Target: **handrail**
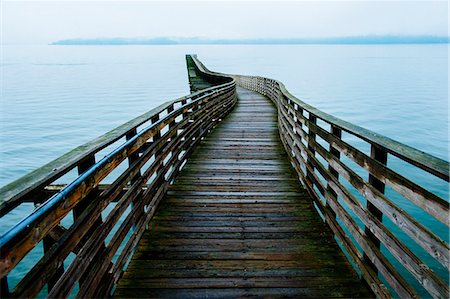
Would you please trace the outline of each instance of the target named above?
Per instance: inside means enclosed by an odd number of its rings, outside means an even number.
[[[0,217],[12,211],[24,201],[43,204],[0,237],[0,259],[1,297],[35,297],[47,284],[50,297],[68,297],[78,282],[77,297],[107,297],[122,274],[124,267],[168,187],[184,165],[197,144],[234,106],[236,99],[236,84],[267,96],[277,107],[280,138],[299,178],[312,198],[317,211],[334,233],[341,247],[377,296],[382,298],[392,296],[394,292],[401,297],[418,297],[417,290],[409,279],[399,272],[393,261],[403,266],[433,298],[445,298],[449,292],[448,284],[395,232],[400,230],[445,268],[450,268],[450,245],[399,205],[396,196],[401,196],[448,227],[449,202],[425,187],[398,173],[387,165],[388,158],[392,155],[445,182],[449,181],[449,163],[388,138],[329,115],[301,101],[288,92],[280,81],[261,77],[220,74],[210,71],[194,55],[187,57],[188,66],[195,68],[195,74],[212,87],[166,103],[70,152],[12,183],[0,189]],[[44,255],[10,293],[7,287],[7,275],[30,251],[43,243]],[[78,169],[79,177],[55,193],[47,192],[56,180],[73,169]],[[342,131],[370,145],[370,154],[352,146],[342,135]],[[129,166],[110,185],[104,185],[102,180],[126,160]],[[99,161],[95,161],[95,154],[123,138],[127,139]],[[341,155],[360,166],[368,175],[364,179]],[[73,223],[67,228],[60,224],[62,219],[73,212]],[[64,263],[71,252],[77,254],[65,270]],[[101,214],[109,205],[112,209],[103,220]],[[385,186],[389,186],[397,194],[385,193]]]
[[[342,130],[352,134],[362,139],[383,149],[391,154],[400,158],[440,178],[449,182],[449,163],[444,160],[387,137],[340,119],[324,112],[302,101],[289,93],[281,82],[277,81],[280,87],[281,92],[288,98],[302,107],[306,110],[313,114],[318,118]]]
[[[201,139],[209,133],[233,107],[236,101],[236,84],[234,79],[223,75],[217,76],[200,68],[195,64],[197,74],[212,82],[212,87],[166,103],[83,145],[1,189],[0,193],[2,197],[1,210],[3,215],[11,211],[23,202],[29,202],[31,197],[42,205],[0,237],[0,272],[2,297],[32,297],[37,295],[47,283],[50,297],[67,297],[78,282],[80,286],[76,297],[88,297],[107,296],[123,272],[124,266],[154,213],[158,203]],[[10,293],[7,285],[6,276],[27,254],[43,241],[44,255]],[[43,190],[73,168],[78,168],[80,176],[55,194],[51,195]],[[102,190],[98,188],[102,181],[127,159],[128,165],[112,183]],[[127,140],[99,161],[95,162],[95,154],[122,138]],[[59,223],[69,212],[73,212],[73,223],[67,229]],[[63,270],[63,263],[71,252],[78,254],[67,269]],[[113,202],[117,202],[104,220],[101,216],[103,210]],[[106,242],[108,234],[112,234],[112,239]],[[113,262],[113,256],[119,257]]]
[[[37,192],[42,190],[51,183],[78,166],[83,160],[93,155],[122,138],[142,125],[150,121],[156,115],[161,114],[173,105],[189,100],[193,100],[216,89],[218,87],[211,87],[174,100],[168,101],[96,138],[72,150],[41,167],[8,184],[0,189],[0,217],[1,217],[25,201],[25,197],[34,197],[38,196]]]
[[[346,121],[324,112],[302,101],[290,93],[285,87],[283,83],[278,80],[255,76],[253,77],[262,80],[270,80],[276,83],[279,87],[280,91],[285,97],[320,119],[342,130],[352,134],[362,139],[383,149],[391,154],[400,158],[448,182],[450,173],[449,162],[387,137],[372,131]],[[245,76],[235,76],[241,78]]]
[[[387,165],[388,157],[392,155],[449,183],[449,163],[441,159],[323,112],[290,94],[280,81],[257,76],[233,75],[239,86],[261,93],[273,101],[278,110],[278,121],[281,140],[299,177],[312,197],[317,210],[332,230],[343,248],[374,292],[379,297],[388,297],[392,296],[379,278],[379,273],[387,281],[391,289],[401,297],[418,297],[416,290],[407,279],[397,270],[392,261],[380,248],[381,243],[389,252],[417,281],[433,298],[445,298],[449,291],[448,283],[438,275],[405,244],[383,219],[388,219],[445,268],[449,270],[450,256],[449,245],[412,215],[400,207],[396,201],[397,196],[403,197],[448,227],[449,202],[392,169]],[[342,136],[343,131],[369,144],[371,148],[369,155],[350,145]],[[342,154],[367,172],[368,179],[364,179],[342,159]],[[385,195],[385,186],[389,186],[396,194]],[[362,222],[365,228],[361,229],[357,222]],[[366,206],[359,198],[366,199]],[[348,189],[348,185],[358,192]],[[324,141],[329,148],[322,145]],[[318,123],[319,118],[324,124]]]

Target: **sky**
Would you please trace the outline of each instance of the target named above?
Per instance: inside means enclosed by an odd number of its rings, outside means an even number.
[[[294,1],[177,1],[69,1],[65,0],[53,1],[36,1],[1,0],[1,44],[47,44],[57,40],[77,38],[110,38],[114,37],[133,38],[176,37],[230,38],[296,38],[377,35],[448,35],[448,5],[447,1]]]

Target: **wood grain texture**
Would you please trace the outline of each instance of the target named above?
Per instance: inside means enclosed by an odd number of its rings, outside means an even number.
[[[297,180],[279,139],[276,109],[268,99],[254,92],[239,88],[238,93],[239,100],[235,109],[199,146],[163,199],[147,231],[141,240],[126,271],[120,280],[114,295],[118,298],[123,297],[217,298],[250,296],[287,297],[309,296],[332,297],[372,297],[372,293],[360,280],[338,246],[329,227],[323,223],[314,209],[310,198]]]
[[[268,96],[278,109],[278,123],[281,140],[300,179],[323,217],[368,284],[378,297],[391,297],[395,294],[388,291],[379,279],[377,273],[388,283],[396,294],[401,297],[419,297],[417,290],[406,275],[393,266],[393,259],[399,262],[427,291],[433,298],[448,298],[448,279],[435,273],[436,267],[431,268],[431,263],[418,257],[418,252],[410,245],[405,243],[395,230],[386,226],[385,220],[389,219],[437,261],[448,269],[449,245],[423,224],[421,220],[400,207],[391,193],[384,195],[384,185],[388,186],[409,201],[441,222],[448,226],[449,202],[417,183],[398,173],[385,163],[389,156],[394,156],[436,177],[448,182],[448,162],[411,148],[385,137],[348,123],[322,112],[293,97],[284,87],[282,83],[272,79],[261,77],[235,75],[238,85]],[[370,156],[365,152],[353,147],[341,138],[343,131],[351,136],[369,144],[373,152]],[[366,200],[363,207],[356,197],[354,190],[349,189],[341,183],[349,183]],[[346,157],[368,172],[364,175],[357,174],[353,166],[347,163]],[[392,254],[392,258],[380,249],[380,242]],[[357,226],[356,218],[365,225],[364,231]],[[362,252],[355,251],[353,241],[362,248]],[[342,204],[342,200],[353,213],[349,214]],[[348,243],[348,233],[353,236],[353,240]],[[339,226],[343,226],[345,232],[341,232]]]

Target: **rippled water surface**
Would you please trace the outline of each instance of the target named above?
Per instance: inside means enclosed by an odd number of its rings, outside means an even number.
[[[314,45],[286,46],[274,45],[270,46],[44,46],[4,46],[1,67],[3,76],[1,106],[1,164],[0,185],[8,183],[72,148],[97,136],[167,100],[188,94],[188,86],[184,57],[185,53],[197,53],[209,68],[222,72],[261,75],[281,80],[292,93],[307,102],[327,112],[448,160],[448,104],[447,45]]]
[[[206,66],[213,70],[230,73],[260,75],[278,79],[284,82],[289,91],[304,101],[329,113],[402,142],[439,157],[448,160],[448,45],[314,45],[286,46],[263,46],[3,46],[0,125],[0,187],[56,158],[71,149],[96,137],[168,100],[183,96],[189,92],[184,54],[197,53]],[[447,186],[416,173],[413,179],[423,182],[444,198],[448,198]],[[18,212],[0,224],[0,234],[29,212],[32,207]],[[448,229],[424,217],[423,222],[448,242]],[[394,160],[389,164],[401,172],[409,172],[408,166]],[[405,203],[405,207],[416,217],[421,217],[421,213]],[[19,270],[11,279],[22,275]],[[437,272],[446,271],[437,266]]]

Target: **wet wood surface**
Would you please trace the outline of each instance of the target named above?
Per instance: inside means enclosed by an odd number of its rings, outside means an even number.
[[[386,162],[394,157],[412,165],[416,170],[429,172],[429,176],[434,176],[448,182],[448,162],[402,144],[386,137],[349,123],[327,114],[303,102],[289,93],[281,82],[265,77],[237,75],[236,78],[238,85],[265,95],[275,103],[278,109],[278,118],[281,140],[298,175],[320,212],[342,246],[378,298],[404,297],[409,298],[419,298],[424,296],[415,283],[419,284],[429,293],[424,297],[447,298],[449,293],[448,280],[440,269],[427,259],[421,258],[418,250],[401,235],[401,230],[445,268],[449,267],[449,244],[424,224],[428,221],[409,210],[401,207],[398,199],[400,195],[448,227],[449,202],[430,189],[412,180],[414,172],[401,174]],[[355,138],[367,146],[366,149],[354,147],[347,142]],[[359,171],[347,159],[351,160],[365,170],[365,174]],[[395,262],[403,266],[409,273],[402,270]],[[392,189],[385,193],[384,185]],[[411,274],[417,282],[411,282]],[[388,222],[396,225],[395,230]],[[386,281],[390,288],[385,287]]]
[[[330,229],[320,218],[312,206],[312,202],[293,171],[279,138],[276,109],[268,99],[256,93],[238,87],[239,100],[233,112],[201,143],[163,199],[148,229],[141,240],[126,271],[120,281],[115,292],[114,297],[153,297],[188,298],[192,297],[211,298],[254,296],[285,297],[314,296],[323,297],[369,297],[373,294],[361,281],[339,248]]]

